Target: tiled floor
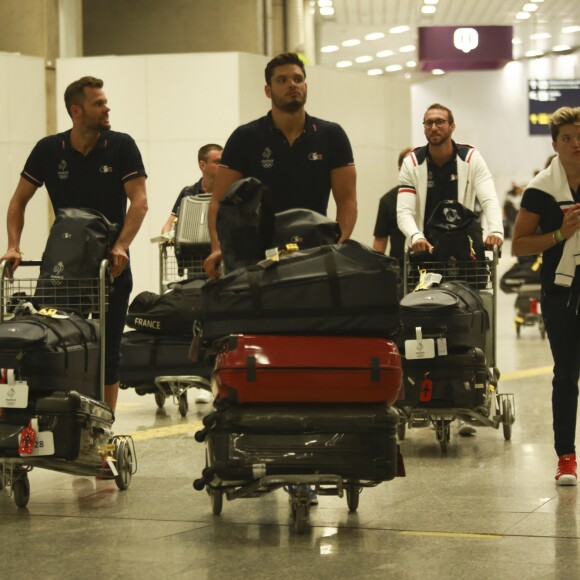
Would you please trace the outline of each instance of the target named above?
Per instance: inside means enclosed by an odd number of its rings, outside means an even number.
[[[225,501],[222,516],[212,516],[208,495],[191,487],[204,465],[204,447],[192,438],[210,405],[194,405],[191,392],[188,418],[182,419],[170,400],[163,409],[157,409],[152,394],[141,398],[132,391],[122,391],[115,431],[134,434],[139,468],[128,491],[119,492],[114,483],[37,469],[30,474],[31,498],[27,508],[19,510],[10,498],[0,498],[0,578],[184,578],[207,579],[256,578],[410,578],[529,579],[533,578],[578,579],[580,574],[577,488],[557,488],[553,480],[556,465],[552,442],[550,405],[551,359],[547,341],[541,339],[538,327],[524,328],[518,340],[512,323],[514,297],[498,293],[498,360],[502,375],[500,391],[515,393],[517,419],[511,441],[505,442],[501,429],[479,428],[474,437],[459,437],[454,422],[447,454],[443,456],[432,429],[410,429],[401,445],[408,476],[363,491],[357,513],[349,513],[344,499],[323,496],[311,512],[307,534],[298,535],[294,532],[286,495],[281,490],[256,499]],[[501,265],[504,271],[511,259],[506,254]]]

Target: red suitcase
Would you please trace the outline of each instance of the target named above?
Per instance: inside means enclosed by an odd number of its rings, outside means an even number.
[[[240,403],[384,403],[391,405],[397,400],[402,381],[401,357],[394,342],[383,338],[367,337],[268,335],[232,335],[225,339],[217,356],[213,377],[213,385],[220,398]]]

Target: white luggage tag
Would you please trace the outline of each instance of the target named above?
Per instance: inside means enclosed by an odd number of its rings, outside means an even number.
[[[405,340],[405,357],[409,360],[424,359],[435,358],[435,343],[434,339],[423,339],[421,327],[416,327],[416,340]]]
[[[14,369],[6,369],[6,384],[0,384],[0,408],[26,408],[28,405],[28,401],[29,385],[24,381],[19,381],[15,380]]]

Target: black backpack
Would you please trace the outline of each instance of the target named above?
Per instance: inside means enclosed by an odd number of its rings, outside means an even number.
[[[83,313],[95,312],[98,308],[98,281],[100,265],[110,251],[118,235],[119,225],[110,222],[103,214],[95,210],[84,208],[64,208],[58,210],[47,241],[40,268],[40,273],[35,292],[35,300],[41,306],[73,310]]]

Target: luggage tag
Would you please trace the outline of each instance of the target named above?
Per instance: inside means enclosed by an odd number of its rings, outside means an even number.
[[[440,284],[442,279],[442,275],[434,272],[429,272],[425,269],[419,269],[419,281],[417,285],[413,290],[416,291],[431,288],[432,286]]]
[[[421,327],[416,327],[416,340],[405,340],[405,357],[409,360],[424,359],[435,358],[435,343],[434,339],[423,339]]]
[[[3,369],[0,387],[0,408],[26,408],[28,404],[29,385],[24,381],[16,381],[14,377],[14,369]]]
[[[437,352],[438,356],[445,356],[448,354],[446,338],[444,337],[439,337],[437,340]]]
[[[22,457],[33,456],[39,456],[54,455],[55,451],[54,442],[54,434],[50,431],[39,431],[38,418],[33,418],[19,436],[19,445],[18,452]]]
[[[258,265],[263,268],[267,268],[280,261],[280,258],[285,255],[293,253],[299,250],[298,245],[294,243],[290,243],[280,248],[277,247],[265,250],[265,259],[259,262]]]
[[[426,372],[423,380],[420,386],[419,397],[419,402],[430,402],[432,398],[433,384],[431,380],[428,377],[429,372]]]

